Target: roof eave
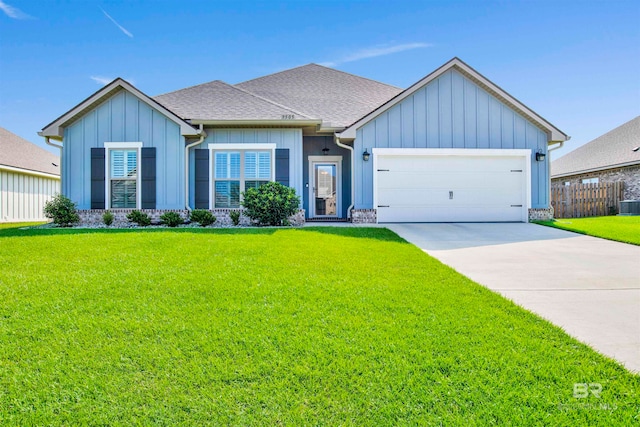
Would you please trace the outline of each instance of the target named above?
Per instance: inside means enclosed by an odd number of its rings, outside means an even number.
[[[123,79],[117,78],[94,93],[67,112],[43,128],[39,134],[40,136],[53,138],[58,140],[62,140],[64,133],[64,127],[77,118],[79,115],[116,91],[120,89],[126,90],[145,102],[151,107],[157,110],[174,122],[180,126],[181,135],[186,136],[198,136],[198,130],[193,127],[183,119]]]
[[[560,174],[555,175],[551,174],[551,179],[561,178],[588,173],[601,171],[605,170],[614,169],[632,166],[636,165],[640,165],[640,160],[634,160],[634,161],[617,164],[587,169],[575,171],[568,172]]]
[[[230,120],[215,119],[211,120],[207,119],[190,119],[189,122],[193,125],[197,125],[201,124],[207,126],[285,126],[289,127],[312,126],[320,126],[323,122],[320,120],[307,120],[309,119],[299,120],[265,119],[228,119]]]

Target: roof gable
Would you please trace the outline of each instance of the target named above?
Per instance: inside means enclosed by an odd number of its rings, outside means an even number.
[[[640,116],[631,120],[559,158],[551,163],[551,178],[559,177],[629,165],[640,164],[640,149],[633,150],[640,146]]]
[[[449,70],[454,69],[515,111],[530,121],[538,127],[547,133],[549,142],[554,142],[565,141],[570,138],[564,133],[495,84],[462,61],[456,57],[452,59],[387,102],[347,127],[339,136],[344,139],[354,139],[356,135],[356,130],[382,114],[412,95],[416,92],[441,76]]]
[[[301,112],[308,116],[320,119],[324,122],[323,127],[342,128],[378,107],[386,101],[400,93],[402,89],[376,81],[315,64],[309,64],[236,84],[237,87],[257,95]]]
[[[59,176],[60,174],[60,157],[20,137],[5,129],[0,127],[0,167],[5,166]]]
[[[160,95],[154,97],[155,100],[166,106],[183,118],[196,121],[217,120],[282,120],[283,118],[308,120],[313,118],[304,114],[282,105],[221,81],[217,80]]]
[[[117,78],[100,89],[80,103],[45,127],[38,133],[42,136],[61,140],[63,135],[63,128],[67,126],[92,109],[119,91],[125,90],[144,102],[152,108],[157,110],[171,120],[180,126],[181,135],[190,136],[194,136],[198,134],[198,130],[193,127],[173,112],[168,109],[157,101],[151,98],[121,78]]]

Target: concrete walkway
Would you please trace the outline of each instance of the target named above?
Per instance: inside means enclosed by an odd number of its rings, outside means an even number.
[[[387,224],[388,228],[434,257],[470,278],[561,327],[568,333],[602,353],[619,361],[632,371],[640,372],[640,247],[577,234],[534,224],[514,223],[469,224]]]

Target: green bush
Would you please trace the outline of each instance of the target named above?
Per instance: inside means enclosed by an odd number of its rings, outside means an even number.
[[[176,212],[164,212],[160,217],[161,222],[166,225],[170,227],[175,227],[181,224],[183,224],[184,221],[182,217]]]
[[[148,226],[151,224],[151,220],[148,214],[142,212],[138,210],[134,210],[129,213],[126,217],[128,221],[136,223],[140,226]]]
[[[230,211],[229,215],[232,222],[234,226],[238,226],[240,222],[241,212],[238,210],[232,210],[234,211]]]
[[[257,188],[249,188],[243,194],[243,200],[242,204],[245,209],[245,215],[262,225],[280,226],[288,224],[288,217],[294,214],[298,209],[300,201],[293,188],[288,187],[276,182],[269,182]]]
[[[77,205],[64,195],[60,194],[56,194],[51,200],[45,203],[44,212],[45,217],[52,219],[55,224],[62,227],[69,227],[79,222],[80,218],[76,210]]]
[[[209,211],[205,209],[198,209],[191,211],[190,216],[191,221],[199,224],[200,226],[205,227],[212,224],[216,221],[216,217]]]
[[[113,225],[112,224],[114,220],[114,214],[109,211],[106,211],[103,215],[102,217],[103,223],[107,226]]]

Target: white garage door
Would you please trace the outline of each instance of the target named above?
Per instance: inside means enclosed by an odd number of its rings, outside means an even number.
[[[424,154],[438,150],[409,150],[405,153],[396,154],[402,150],[395,149],[393,154],[384,154],[384,150],[374,150],[375,160],[375,200],[379,222],[460,222],[527,221],[527,191],[529,150],[524,150],[467,150],[455,150],[456,155]]]

